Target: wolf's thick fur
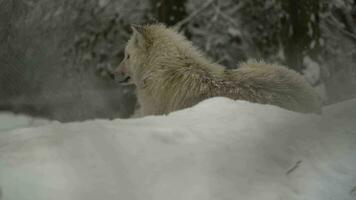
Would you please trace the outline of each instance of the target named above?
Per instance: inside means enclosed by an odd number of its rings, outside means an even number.
[[[222,66],[211,62],[202,55],[185,37],[173,30],[165,27],[164,25],[148,25],[134,28],[134,33],[127,45],[125,52],[125,57],[117,71],[130,76],[133,82],[137,87],[137,92],[139,103],[141,104],[143,115],[152,115],[165,114],[177,110],[192,106],[205,99],[216,96],[221,96],[258,103],[276,105],[289,110],[300,112],[314,112],[319,113],[321,110],[321,104],[317,95],[311,86],[297,73],[282,66],[255,61],[251,61],[241,64],[240,68],[235,70],[227,70]]]

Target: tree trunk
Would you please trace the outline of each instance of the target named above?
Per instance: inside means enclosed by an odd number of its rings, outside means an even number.
[[[288,0],[281,0],[282,8],[284,12],[284,17],[282,17],[282,24],[281,35],[282,41],[284,45],[284,51],[286,58],[287,64],[297,71],[303,71],[303,56],[308,55],[314,59],[319,52],[320,47],[320,42],[319,13],[321,9],[320,0],[306,0],[302,1]]]
[[[354,0],[353,5],[351,12],[351,14],[353,21],[354,28],[356,29],[356,0]]]

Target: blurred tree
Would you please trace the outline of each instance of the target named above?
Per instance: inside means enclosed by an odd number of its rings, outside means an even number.
[[[352,11],[351,12],[353,20],[354,25],[356,28],[356,0],[354,0],[353,5]]]
[[[321,36],[320,25],[319,27],[320,18],[319,14],[321,10],[321,0],[305,0],[301,1],[289,0],[280,0],[283,12],[283,15],[281,19],[281,37],[284,48],[284,53],[287,64],[297,71],[301,72],[303,69],[303,58],[307,55],[314,59],[317,56],[320,50]]]
[[[250,49],[252,49],[248,51],[253,53],[250,56],[258,58],[262,58],[269,61],[273,61],[278,58],[275,58],[279,51],[280,47],[280,32],[281,28],[280,17],[282,12],[280,3],[276,2],[272,0],[240,0],[241,2],[240,16],[239,17],[241,20],[241,29],[245,35],[245,39],[248,40]]]
[[[149,3],[141,3],[137,0],[127,2],[123,9],[121,1],[82,0],[74,1],[69,0],[53,1],[23,0],[0,0],[0,46],[3,50],[0,54],[0,110],[9,110],[64,121],[81,120],[93,118],[104,118],[127,117],[132,114],[136,100],[132,88],[119,86],[109,79],[102,69],[111,66],[115,66],[120,59],[117,54],[122,50],[129,35],[124,22],[139,21],[149,9]]]
[[[21,0],[0,0],[0,48],[4,51],[1,51],[0,56],[0,64],[1,68],[0,79],[0,107],[5,107],[12,97],[17,96],[20,94],[26,94],[31,93],[36,91],[36,87],[29,87],[29,83],[32,81],[33,75],[32,71],[27,68],[28,64],[26,65],[24,57],[26,53],[25,48],[26,50],[25,44],[21,45],[17,44],[19,43],[18,21],[21,16],[25,15],[29,9],[28,5]]]
[[[165,24],[170,26],[175,24],[180,21],[186,17],[187,13],[185,8],[186,0],[178,0],[180,1],[174,0],[150,0],[152,1],[154,17],[156,19],[160,22],[165,23]]]
[[[240,0],[226,0],[222,1],[214,0],[189,0],[186,5],[186,9],[189,16],[180,22],[178,23],[178,27],[186,26],[182,29],[189,33],[189,39],[202,50],[214,61],[230,69],[234,69],[238,67],[238,63],[246,60],[247,51],[245,47],[250,47],[255,45],[248,45],[248,43],[243,36],[243,30],[240,25],[240,11],[245,9]],[[258,25],[251,20],[246,20],[249,24],[253,23],[257,26]],[[256,33],[253,37],[259,35],[255,32],[252,33],[251,29],[249,29],[251,34]]]
[[[355,21],[356,17],[356,1],[351,2],[349,2],[346,1],[341,4],[333,5],[331,7],[332,12],[335,17],[336,20],[341,24],[343,24],[342,27],[344,30],[350,33],[356,33]]]

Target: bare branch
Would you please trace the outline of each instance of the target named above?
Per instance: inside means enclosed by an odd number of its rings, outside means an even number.
[[[339,31],[349,37],[354,40],[356,40],[356,35],[348,31],[347,31],[343,28],[346,28],[336,20],[334,16],[330,15],[326,21],[330,24],[337,27]]]
[[[174,27],[176,30],[180,30],[182,27],[184,25],[190,21],[192,19],[199,14],[204,10],[214,3],[217,0],[210,0],[208,1],[201,7],[194,12],[189,15],[189,16],[177,23]]]

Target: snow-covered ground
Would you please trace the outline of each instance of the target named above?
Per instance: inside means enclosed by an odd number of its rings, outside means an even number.
[[[106,121],[100,120],[66,124],[52,123],[43,127],[22,128],[9,131],[0,131],[0,186],[2,190],[2,200],[96,200],[100,199],[139,200],[276,200],[284,199],[293,200],[356,200],[356,100],[326,107],[322,116],[301,114],[288,111],[272,106],[254,104],[242,101],[235,101],[223,98],[214,98],[203,102],[192,108],[176,112],[166,116],[155,116],[138,119]]]
[[[19,128],[32,127],[36,127],[45,125],[50,123],[50,121],[45,119],[35,118],[23,115],[17,115],[12,113],[4,112],[0,112],[0,133],[3,132]]]

